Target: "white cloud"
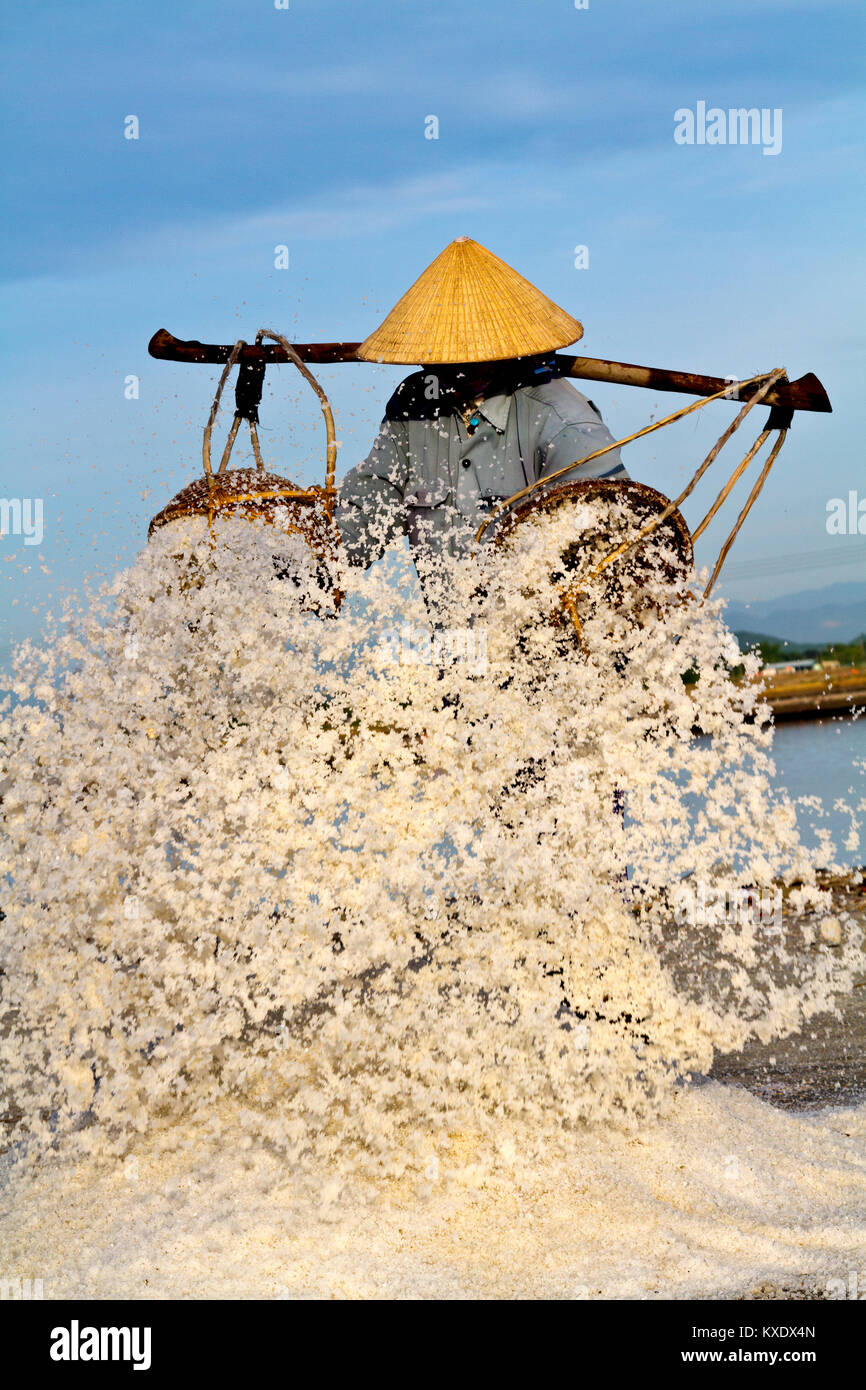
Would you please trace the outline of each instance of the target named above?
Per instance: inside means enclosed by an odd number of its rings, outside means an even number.
[[[269,241],[316,239],[338,240],[382,234],[446,214],[456,219],[501,206],[503,188],[507,186],[509,199],[530,195],[537,206],[558,201],[557,190],[539,193],[536,173],[516,177],[513,170],[486,163],[428,176],[417,176],[390,181],[348,184],[330,189],[319,196],[234,216],[167,225],[122,250],[124,256],[165,258],[167,252],[176,260],[179,246],[194,248],[197,256],[243,248]]]

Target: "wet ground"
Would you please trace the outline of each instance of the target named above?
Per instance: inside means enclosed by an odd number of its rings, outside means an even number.
[[[802,1032],[764,1045],[753,1040],[741,1051],[718,1058],[711,1071],[712,1078],[742,1086],[766,1102],[786,1109],[807,1110],[830,1105],[851,1105],[866,1100],[866,974],[856,980],[852,992],[838,1000],[838,1016],[825,1015],[811,1021]],[[857,882],[857,874],[848,879],[826,879],[826,888],[833,891],[835,909],[850,913],[866,928],[866,882]],[[866,879],[866,870],[858,876]]]
[[[712,1078],[742,1087],[773,1106],[802,1112],[828,1106],[848,1106],[866,1102],[866,974],[857,980],[851,993],[838,1001],[838,1016],[825,1015],[813,1021],[802,1032],[766,1045],[753,1041],[741,1051],[718,1058],[711,1072]],[[816,1301],[830,1298],[826,1285],[821,1279],[790,1285],[765,1282],[740,1295],[745,1300]],[[841,884],[836,880],[837,904],[866,926],[866,883]]]

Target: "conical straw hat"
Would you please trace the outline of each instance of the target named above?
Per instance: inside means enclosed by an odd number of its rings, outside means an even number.
[[[467,236],[452,241],[411,286],[377,329],[357,349],[359,359],[399,364],[435,364],[485,362],[546,353],[577,341],[583,334],[582,325],[491,252]]]

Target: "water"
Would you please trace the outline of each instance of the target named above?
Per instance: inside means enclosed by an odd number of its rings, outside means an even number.
[[[774,737],[773,754],[777,769],[773,784],[778,788],[786,788],[793,799],[819,797],[821,808],[798,808],[798,821],[804,843],[818,845],[817,827],[828,829],[839,849],[841,862],[858,866],[866,864],[866,841],[856,848],[846,849],[845,843],[851,824],[851,815],[840,808],[840,802],[853,807],[863,795],[860,768],[866,758],[866,718],[845,718],[783,722],[778,725]]]

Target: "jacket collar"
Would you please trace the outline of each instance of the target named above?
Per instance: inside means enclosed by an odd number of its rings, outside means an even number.
[[[484,398],[479,404],[477,408],[479,412],[499,433],[503,433],[506,427],[511,399],[511,394],[498,394]]]
[[[517,390],[538,385],[551,380],[555,370],[555,357],[551,357],[539,360],[507,364],[491,384],[491,393],[479,402],[478,410],[500,434],[505,431],[512,396]]]
[[[556,356],[504,362],[498,365],[488,385],[488,395],[482,398],[475,409],[500,433],[505,433],[512,396],[516,391],[537,386],[551,380],[556,373]],[[443,375],[438,396],[432,402],[421,396],[422,384],[436,368],[424,368],[401,384],[390,401],[386,413],[390,419],[434,419],[464,411],[463,397],[452,374],[454,369]]]

